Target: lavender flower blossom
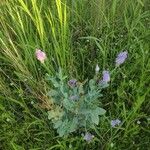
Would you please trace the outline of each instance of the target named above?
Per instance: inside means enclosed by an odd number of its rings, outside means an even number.
[[[84,140],[86,140],[88,143],[91,142],[94,137],[95,136],[88,132],[84,135],[82,135]]]
[[[126,59],[128,54],[128,52],[126,51],[122,52],[120,52],[117,57],[115,63],[116,61],[116,66],[118,66],[122,64],[122,62],[123,64]]]
[[[107,83],[108,82],[110,81],[110,75],[109,71],[103,71],[103,80],[102,81]]]
[[[111,120],[111,126],[113,127],[117,126],[122,122],[118,119],[114,119],[116,120]]]
[[[77,80],[76,79],[72,79],[68,81],[68,85],[71,87],[75,87],[77,84]]]

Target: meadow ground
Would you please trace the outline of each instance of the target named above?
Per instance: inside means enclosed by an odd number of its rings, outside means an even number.
[[[150,146],[150,48],[150,4],[149,0],[0,0],[0,43],[1,47],[0,54],[0,150],[80,150],[90,149],[97,150],[148,150]],[[60,66],[63,70],[64,74],[71,78],[75,78],[81,81],[91,78],[95,72],[95,67],[98,63],[101,72],[105,69],[113,70],[115,63],[115,59],[118,53],[125,50],[128,51],[128,59],[112,74],[109,88],[103,91],[103,95],[101,103],[106,112],[105,116],[100,118],[100,122],[92,132],[95,137],[89,144],[83,138],[80,131],[73,132],[67,137],[59,137],[50,120],[48,120],[47,110],[51,109],[50,100],[46,95],[51,87],[45,79],[45,73],[55,76]],[[35,48],[41,48],[47,55],[47,60],[43,66],[35,57]],[[121,121],[120,127],[112,128],[110,124],[111,120],[119,118]]]

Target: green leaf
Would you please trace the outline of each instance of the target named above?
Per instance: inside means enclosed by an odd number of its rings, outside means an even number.
[[[48,118],[50,121],[53,117],[54,119],[55,113],[54,115],[54,111],[48,111]]]
[[[50,80],[54,86],[55,88],[56,86],[56,88],[60,86],[56,79],[57,78],[51,77],[48,75],[46,75],[46,80]]]
[[[104,115],[106,111],[103,109],[99,107],[98,107],[94,110],[92,110],[90,114],[92,122],[97,125],[99,124],[99,115]]]
[[[84,85],[80,84],[78,89],[79,93],[80,94],[84,94],[84,91],[83,86]]]
[[[62,124],[63,122],[60,120],[58,120],[54,122],[54,127],[55,129],[59,128]]]
[[[96,86],[95,87],[95,82],[92,78],[89,82],[89,86],[91,90],[94,90]]]
[[[57,131],[60,137],[64,136],[67,132],[67,131],[69,128],[68,123],[68,119],[66,119],[66,120],[62,122],[61,126],[57,129]]]
[[[137,3],[140,3],[142,7],[144,7],[144,3],[140,0],[136,0],[139,2]]]
[[[69,131],[70,132],[74,132],[75,131],[77,127],[78,121],[77,117],[74,117],[72,122],[71,120]]]
[[[63,114],[63,110],[62,112],[59,107],[56,107],[54,110],[48,111],[48,119],[51,119],[49,120],[53,119],[57,119],[62,117],[64,113]]]
[[[98,125],[99,123],[99,118],[98,114],[93,114],[95,113],[91,114],[91,119],[94,124]]]
[[[64,136],[66,131],[67,130],[65,130],[61,127],[57,129],[57,131],[60,137]]]
[[[0,106],[0,110],[3,110],[4,112],[5,108],[1,103]]]
[[[63,102],[63,106],[68,110],[72,111],[72,110],[74,106],[73,101],[69,100],[65,98]]]
[[[97,107],[95,111],[96,111],[96,114],[100,115],[104,115],[106,112],[106,110],[102,108],[98,107]]]
[[[91,110],[87,109],[81,109],[80,112],[82,114],[87,115],[91,113]]]
[[[12,141],[10,142],[13,149],[16,150],[25,150],[23,147],[17,144]]]
[[[51,97],[56,96],[58,96],[58,92],[55,90],[50,90],[47,95]]]
[[[53,87],[58,88],[60,86],[59,83],[56,82],[52,84],[55,86]]]

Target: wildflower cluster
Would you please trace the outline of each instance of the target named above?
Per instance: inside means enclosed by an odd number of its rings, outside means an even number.
[[[50,97],[53,102],[54,109],[48,111],[48,118],[53,122],[54,126],[57,130],[60,136],[65,136],[72,132],[73,132],[79,129],[85,129],[86,131],[94,127],[94,126],[99,124],[99,122],[100,116],[104,115],[106,111],[102,108],[100,107],[101,103],[100,104],[100,99],[102,96],[102,89],[103,89],[109,86],[109,83],[111,79],[109,70],[104,70],[101,75],[99,66],[97,65],[96,65],[94,78],[92,79],[87,82],[80,82],[76,79],[72,79],[68,80],[68,77],[63,75],[63,73],[61,69],[59,69],[59,71],[54,78],[47,74],[46,79],[51,82],[52,86],[53,84],[53,89],[52,89],[48,92],[48,96]],[[123,63],[127,57],[127,52],[121,52],[117,57],[115,63],[116,61],[116,67],[117,67]],[[40,50],[36,50],[36,56],[38,60],[43,64],[46,58],[46,54],[42,51]],[[88,142],[94,138],[94,137],[95,136],[88,132],[86,132],[84,136],[83,134],[83,139],[87,141]],[[121,120],[112,120],[111,124],[113,128],[114,127],[120,124]]]
[[[102,95],[101,93],[102,89],[107,87],[108,85],[108,80],[104,80],[103,84],[96,79],[92,79],[88,82],[86,83],[82,83],[74,79],[67,81],[67,77],[64,76],[60,68],[59,72],[56,77],[51,78],[48,74],[46,79],[51,81],[54,87],[53,89],[49,91],[48,95],[52,99],[55,106],[55,110],[52,110],[48,112],[48,117],[54,124],[54,128],[56,128],[60,136],[68,135],[70,133],[79,129],[79,128],[86,129],[84,128],[89,129],[94,126],[99,124],[99,116],[104,115],[106,111],[102,108],[100,106],[100,99],[99,99]]]

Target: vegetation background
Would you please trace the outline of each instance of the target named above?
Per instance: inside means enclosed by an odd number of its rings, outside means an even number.
[[[0,149],[5,150],[68,150],[91,149],[95,150],[99,149],[128,150],[148,150],[150,146],[150,50],[149,48],[150,44],[150,0],[0,0],[0,43],[1,47],[0,54]],[[54,76],[59,66],[63,69],[65,74],[70,78],[76,78],[81,81],[91,78],[95,71],[95,67],[98,62],[100,70],[107,69],[111,70],[115,65],[114,61],[117,54],[123,50],[127,50],[129,54],[126,63],[119,68],[111,78],[111,84],[109,88],[104,91],[104,96],[102,100],[103,107],[107,110],[106,117],[101,119],[101,121],[93,133],[95,136],[94,140],[89,144],[84,141],[80,133],[74,133],[67,138],[59,138],[47,116],[47,110],[52,108],[49,100],[46,94],[50,87],[45,80],[45,73],[47,72]],[[47,60],[44,67],[35,58],[35,48],[39,48],[45,51],[47,55]],[[123,121],[120,128],[111,128],[110,121],[115,118],[119,118]]]

